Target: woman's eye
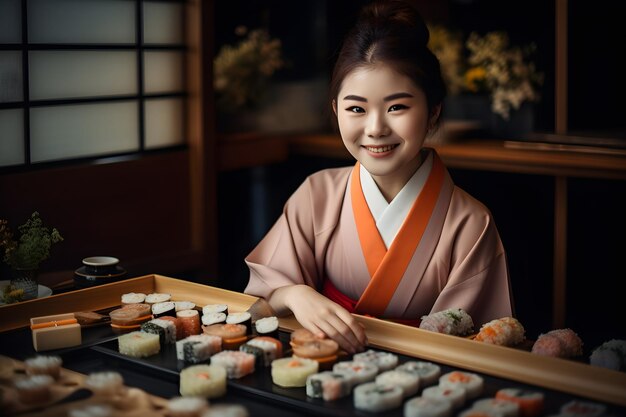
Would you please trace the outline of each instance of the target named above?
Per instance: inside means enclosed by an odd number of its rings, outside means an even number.
[[[364,113],[365,111],[362,107],[356,106],[351,106],[346,109],[346,110],[350,112],[357,113]]]
[[[402,104],[394,104],[396,105],[392,105],[389,109],[388,112],[398,111],[400,110],[407,109],[408,107]]]

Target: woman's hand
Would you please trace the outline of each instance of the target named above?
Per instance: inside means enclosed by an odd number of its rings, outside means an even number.
[[[328,337],[338,343],[341,348],[350,353],[361,352],[367,342],[364,329],[347,310],[325,297],[312,288],[306,285],[294,285],[278,288],[270,298],[270,303],[275,310],[280,311],[282,306],[291,310],[299,323],[318,337]]]

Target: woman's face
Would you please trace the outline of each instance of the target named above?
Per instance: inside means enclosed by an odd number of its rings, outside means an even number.
[[[376,181],[379,186],[392,183],[401,188],[409,180],[421,163],[419,155],[430,123],[426,95],[411,79],[393,70],[388,65],[376,65],[369,67],[357,68],[344,79],[334,106],[342,139],[349,152],[363,165]]]

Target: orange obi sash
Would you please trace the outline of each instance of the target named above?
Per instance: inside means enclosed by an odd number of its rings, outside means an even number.
[[[389,249],[386,247],[367,204],[361,185],[358,161],[353,169],[350,192],[354,217],[361,247],[370,276],[370,280],[359,300],[354,303],[353,311],[359,314],[383,317],[415,253],[432,216],[446,177],[445,167],[437,155],[433,152],[433,165],[423,188],[415,201]]]

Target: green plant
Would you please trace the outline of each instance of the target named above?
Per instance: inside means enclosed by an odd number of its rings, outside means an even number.
[[[15,240],[12,232],[8,226],[8,221],[0,218],[0,245],[4,250],[4,255],[3,260],[11,267],[15,269],[37,269],[41,262],[49,258],[50,254],[50,249],[53,244],[63,240],[63,238],[56,228],[51,229],[43,225],[43,222],[36,210],[26,222],[18,227],[19,237]]]

